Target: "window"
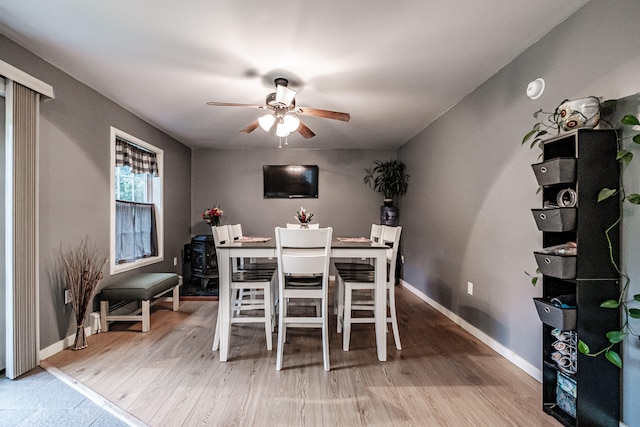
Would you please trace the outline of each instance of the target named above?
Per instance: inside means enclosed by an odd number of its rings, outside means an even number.
[[[162,150],[135,137],[112,127],[110,140],[111,160],[111,240],[110,251],[111,255],[110,266],[111,274],[115,274],[158,262],[163,261],[163,206],[162,202],[163,174],[163,150]]]

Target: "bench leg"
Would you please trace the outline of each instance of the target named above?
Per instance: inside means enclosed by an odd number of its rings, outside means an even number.
[[[102,301],[100,302],[101,312],[100,318],[101,326],[101,332],[108,332],[108,323],[107,318],[109,310],[109,301]]]
[[[142,300],[142,332],[148,332],[150,329],[150,301],[148,300]]]
[[[173,311],[178,311],[179,309],[179,299],[180,295],[179,294],[180,286],[179,284],[173,287],[173,291],[172,299],[173,307]]]

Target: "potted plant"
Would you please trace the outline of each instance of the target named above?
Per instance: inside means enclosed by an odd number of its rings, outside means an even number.
[[[397,197],[405,194],[408,186],[409,176],[406,172],[406,165],[398,160],[393,160],[385,161],[375,160],[365,171],[365,175],[363,179],[364,183],[368,185],[375,191],[383,194],[384,198],[384,206],[381,207],[381,224],[393,226],[397,226],[398,218],[398,210],[394,203],[397,199]]]

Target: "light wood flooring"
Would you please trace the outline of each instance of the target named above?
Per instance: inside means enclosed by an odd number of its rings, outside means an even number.
[[[289,330],[282,372],[275,371],[276,333],[273,352],[266,351],[264,329],[259,325],[240,325],[232,328],[229,362],[222,363],[211,349],[218,303],[214,301],[184,301],[179,312],[171,312],[169,304],[161,303],[152,309],[151,332],[140,333],[140,323],[115,323],[109,332],[88,337],[89,347],[80,351],[65,350],[47,359],[47,363],[57,368],[150,426],[542,426],[560,425],[541,410],[541,384],[500,356],[405,289],[397,287],[400,330],[403,349],[397,352],[390,335],[388,341],[388,362],[378,362],[376,355],[373,325],[354,325],[350,352],[343,352],[340,335],[335,332],[335,317],[331,323],[331,372],[323,371],[320,330]]]

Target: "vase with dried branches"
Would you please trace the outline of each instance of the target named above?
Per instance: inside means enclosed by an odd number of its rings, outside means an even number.
[[[61,249],[61,258],[64,269],[64,277],[71,295],[71,301],[75,316],[77,329],[74,344],[72,350],[79,350],[87,347],[88,345],[84,327],[84,323],[89,305],[93,299],[99,283],[103,276],[103,267],[107,261],[107,257],[100,253],[95,244],[94,245],[87,235],[77,247],[66,250]]]

